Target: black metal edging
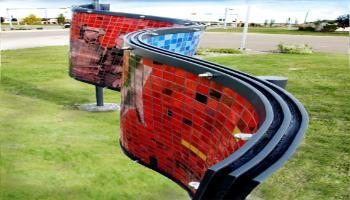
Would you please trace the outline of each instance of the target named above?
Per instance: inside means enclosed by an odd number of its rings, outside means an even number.
[[[186,69],[194,73],[202,73],[200,72],[195,71],[199,69],[199,68],[203,68],[203,66],[197,67],[199,66],[190,66],[188,63],[180,65],[182,64],[177,65],[179,64],[176,63],[175,65],[173,58],[172,57],[170,61],[173,61],[171,64],[178,67],[181,66],[186,66],[190,69]],[[152,59],[152,57],[156,58],[155,60],[159,61],[161,57],[158,55],[155,57],[154,53],[153,55],[148,55],[143,54],[144,56]],[[135,54],[140,55],[141,55],[142,52],[138,51],[141,49],[134,49]],[[266,131],[267,129],[264,130],[260,129],[261,133],[260,135],[263,135]],[[203,71],[208,71],[208,70],[214,73],[218,73],[217,72],[210,69],[207,69]],[[202,180],[201,183],[202,185],[205,184],[205,180]],[[235,78],[230,77],[230,81],[234,80]],[[222,80],[222,76],[220,76],[218,80]],[[224,83],[224,85],[231,87],[229,85]],[[145,53],[147,54],[147,50],[146,52],[145,49],[143,53]],[[247,99],[251,100],[253,99],[248,97]],[[221,81],[216,81],[219,82]],[[238,89],[233,89],[236,90]],[[252,142],[254,141],[249,141]],[[272,113],[272,110],[271,111]]]
[[[307,113],[305,109],[299,101],[287,91],[267,81],[262,80],[248,74],[241,72],[240,71],[231,69],[224,66],[218,65],[210,62],[197,59],[192,57],[184,56],[180,54],[174,53],[160,48],[154,47],[150,45],[144,44],[153,48],[159,49],[159,50],[164,52],[165,51],[169,52],[175,56],[184,57],[189,60],[193,60],[198,61],[203,63],[203,65],[208,64],[212,66],[220,67],[221,68],[225,70],[240,74],[245,76],[245,78],[248,77],[269,87],[276,92],[279,92],[282,97],[285,101],[289,101],[291,102],[287,105],[290,107],[291,105],[289,104],[295,104],[298,109],[301,113],[302,117],[301,130],[298,132],[304,132],[307,126],[308,120]],[[160,33],[169,34],[169,32],[163,30],[167,28],[163,28],[158,30],[157,33]],[[175,32],[174,29],[179,29],[180,31],[180,28],[173,28],[172,27],[171,32]],[[187,29],[183,29],[181,30],[185,30]]]
[[[305,124],[303,125],[300,126],[300,131],[298,131],[303,133],[304,132],[306,128],[305,123],[306,125],[307,123],[307,115],[303,107],[302,107],[300,103],[299,104],[301,107],[298,108],[300,109],[302,114],[300,115],[305,117],[300,117],[304,120],[300,120],[303,121],[299,124]],[[292,103],[295,98],[294,98],[289,94],[290,95],[286,95],[292,98],[290,99],[292,99],[290,103]],[[293,142],[295,143],[294,147],[295,146],[299,143],[297,142]],[[289,139],[292,140],[293,140],[293,138]],[[159,33],[158,31],[157,33]],[[297,128],[299,128],[298,126]],[[286,157],[285,159],[287,159]]]
[[[156,36],[153,34],[162,35],[169,34],[184,33],[184,32],[188,33],[202,31],[206,30],[204,25],[188,25],[190,26],[176,27],[172,27],[154,28],[137,31],[137,33],[134,32],[130,33],[130,35],[135,34],[141,34],[142,40],[145,39]],[[159,49],[158,47],[150,46],[157,49]],[[168,50],[162,49],[160,48],[161,50],[166,51]]]
[[[256,81],[260,82],[270,87],[277,92],[279,92],[283,97],[287,101],[289,101],[288,105],[290,106],[295,103],[295,110],[299,111],[300,113],[300,122],[299,129],[295,135],[297,135],[289,140],[293,142],[292,143],[282,157],[277,160],[275,164],[274,164],[266,170],[254,180],[258,182],[261,182],[284,163],[292,154],[295,151],[303,136],[307,127],[308,121],[307,113],[305,109],[299,101],[289,93],[286,91],[268,82],[257,79],[256,78],[242,72],[236,71],[237,72],[241,74],[243,74],[249,77],[256,79]],[[194,59],[190,57],[189,57],[189,59]],[[220,66],[222,67],[227,69],[226,67]],[[179,54],[173,53],[174,54],[178,55]],[[205,62],[207,61],[202,61]],[[215,65],[217,64],[212,64]]]
[[[279,160],[278,160],[272,165],[262,173],[253,180],[255,180],[261,182],[263,181],[286,162],[296,150],[301,141],[305,134],[308,125],[309,119],[307,115],[307,113],[305,109],[300,109],[302,121],[300,128],[294,139],[288,148]],[[298,108],[304,108],[301,103],[297,100],[295,102]]]
[[[111,16],[119,16],[137,19],[142,19],[158,21],[164,22],[168,22],[180,25],[186,25],[184,26],[191,25],[199,25],[199,23],[188,20],[178,19],[175,18],[161,17],[156,16],[139,14],[135,14],[120,12],[115,12],[104,10],[93,10],[91,6],[91,8],[89,8],[90,3],[89,5],[84,5],[82,6],[84,7],[78,6],[72,8],[72,12],[76,12],[94,14],[101,14]]]
[[[297,108],[296,110],[300,111],[301,114],[300,125],[298,133],[297,133],[298,141],[293,140],[293,138],[291,139],[289,139],[293,141],[294,151],[299,143],[302,137],[303,136],[298,137],[300,135],[299,133],[302,133],[302,135],[304,134],[308,120],[307,118],[307,114],[304,108],[300,103],[299,101],[298,101],[291,95],[287,92],[279,88],[276,88],[276,86],[270,84],[266,84],[271,87],[276,91],[276,90],[280,92],[284,99],[288,99],[289,98],[290,103],[287,104],[290,106],[295,103],[297,104]],[[293,151],[292,149],[291,152],[287,155],[283,156],[281,159],[285,160],[284,161],[288,159],[288,156],[289,158]],[[278,166],[275,166],[274,169],[270,168],[270,174],[278,168]],[[283,164],[281,163],[278,165],[280,166]],[[269,175],[265,175],[265,179],[267,176]],[[260,82],[264,82],[259,80],[258,80]],[[245,74],[246,75],[249,77],[249,75]],[[240,73],[243,74],[245,73]]]
[[[301,114],[296,112],[298,111],[293,107],[291,106],[294,102],[290,102],[290,108],[293,114],[293,122],[286,133],[280,141],[276,147],[274,147],[273,151],[268,154],[264,159],[257,164],[253,160],[249,162],[227,175],[226,178],[231,181],[228,181],[228,186],[225,194],[227,197],[231,197],[242,198],[249,194],[252,189],[260,182],[253,179],[258,175],[262,173],[272,164],[281,157],[285,150],[290,144],[292,142],[300,127],[301,121]],[[257,154],[257,158],[258,156],[263,152],[261,152]],[[233,189],[235,189],[235,193],[233,193]],[[251,186],[247,188],[246,186]],[[245,187],[241,187],[244,185]]]
[[[252,181],[260,182],[283,164],[291,155],[295,150],[299,143],[306,129],[308,120],[306,111],[300,103],[291,95],[283,90],[278,91],[273,85],[269,84],[265,81],[257,80],[256,78],[244,73],[232,69],[228,70],[226,67],[203,61],[185,56],[180,56],[177,54],[164,50],[160,50],[160,54],[168,54],[165,58],[165,63],[170,62],[170,65],[177,67],[177,64],[185,62],[192,62],[200,63],[206,67],[200,66],[206,69],[205,72],[211,71],[211,72],[215,73],[213,78],[216,82],[220,82],[224,83],[228,79],[222,80],[223,76],[233,79],[233,73],[236,77],[240,75],[247,80],[245,81],[238,79],[241,82],[250,86],[247,82],[253,82],[256,86],[263,87],[269,87],[277,93],[284,94],[291,99],[290,101],[296,103],[297,110],[300,111],[301,121],[298,132],[294,137],[290,139],[291,143],[288,148],[278,160],[264,171]],[[97,11],[86,8],[74,8],[72,12],[80,12],[101,14],[115,16],[122,16],[139,19],[146,19],[158,21],[166,21],[181,25],[199,25],[196,23],[184,20],[175,19],[141,15],[104,11]],[[271,113],[264,111],[261,106],[264,102],[257,102],[260,101],[258,93],[262,96],[266,98],[258,89],[256,94],[248,93],[244,89],[242,90],[238,89],[247,99],[249,99],[254,106],[258,106],[259,117],[263,119],[262,115],[266,115],[264,122],[259,129],[260,130],[266,125],[268,120],[266,116],[270,115],[274,116],[271,105],[270,104]],[[159,34],[172,33],[178,32],[175,27],[167,30],[161,29],[151,29],[150,32],[155,32]],[[155,170],[171,179],[185,189],[191,194],[188,187],[175,179],[170,175],[156,169]],[[198,27],[187,27],[181,30],[194,31],[198,31]],[[203,73],[203,71],[199,69],[191,69],[191,73]],[[268,147],[263,149],[266,154],[268,148],[271,152],[271,149],[276,145],[268,145]],[[144,55],[149,55],[145,57],[153,58],[151,53],[145,50]],[[248,145],[249,142],[233,154],[234,155]],[[284,125],[279,126],[282,130],[288,120],[284,119]],[[220,168],[220,164],[227,160],[225,159],[216,165]],[[156,47],[150,47],[151,51],[155,51]],[[237,90],[237,86],[231,85],[228,87],[235,87],[236,92]],[[251,166],[257,166],[256,162],[251,161],[254,165]],[[141,163],[150,168],[153,166],[149,166],[145,163]],[[258,138],[254,136],[251,140],[253,144],[253,139]],[[154,60],[158,60],[159,53]],[[287,109],[283,106],[281,106],[284,111]],[[134,49],[137,55],[138,49]],[[231,75],[225,73],[228,71],[229,71]],[[89,81],[80,80],[87,83]],[[275,141],[279,140],[274,137]],[[177,56],[177,60],[173,60]],[[265,132],[261,131],[262,135]],[[195,67],[199,67],[194,64]],[[241,167],[237,169],[243,169]],[[242,170],[246,172],[248,170]],[[73,77],[78,80],[80,79]],[[123,145],[122,148],[124,150]]]
[[[285,129],[289,126],[290,119],[290,115],[287,108],[285,106],[284,108],[284,113],[287,114],[288,118],[283,121],[282,127],[279,128],[279,130],[273,137],[274,140],[271,143],[271,140],[267,146],[266,144],[266,148],[269,150],[264,150],[266,156],[269,152],[273,151],[272,150],[277,144],[279,140],[284,134]],[[143,45],[150,47],[148,48],[156,48],[146,44]],[[260,156],[260,160],[262,160],[264,157],[265,156]],[[282,99],[280,97],[280,101],[283,105]],[[181,31],[177,31],[177,32],[181,32],[185,31],[183,29]],[[159,51],[162,51],[162,49],[157,48]],[[163,31],[164,34],[164,29],[159,29],[162,31]],[[172,29],[172,32],[174,32],[174,29]],[[157,31],[158,35],[160,31]],[[166,33],[167,34],[169,34],[167,30]],[[139,36],[139,38],[141,37],[143,36]],[[270,92],[274,93],[271,91],[270,91]],[[141,40],[140,42],[142,43]],[[174,54],[177,55],[179,54]],[[221,163],[220,161],[219,164]],[[255,156],[254,158],[256,158]],[[197,192],[199,192],[198,190]]]
[[[271,152],[272,148],[270,147],[275,147],[273,146],[268,145],[270,148],[269,147],[270,150],[266,152],[265,150],[264,154],[266,155],[267,153]],[[286,132],[288,132],[292,131],[293,126],[291,126],[290,129],[291,130]],[[259,155],[261,161],[261,158],[265,158],[260,156]],[[261,155],[261,153],[262,153],[264,152],[262,152],[258,153]],[[243,167],[244,166],[240,167],[242,170]],[[289,104],[288,104],[289,106],[291,105]],[[286,137],[286,135],[283,136]],[[244,170],[247,171],[247,169]],[[279,141],[278,139],[277,142]],[[255,158],[256,160],[256,157]]]
[[[240,80],[236,78],[231,77],[214,69],[208,68],[204,66],[197,66],[184,60],[178,59],[173,59],[173,57],[163,54],[161,54],[155,51],[151,51],[133,44],[128,41],[129,36],[134,33],[132,33],[125,36],[125,41],[127,45],[131,47],[132,54],[142,55],[145,57],[159,61],[161,63],[170,65],[195,74],[203,74],[201,73],[209,72],[213,74],[213,76],[211,79],[228,87],[232,89],[247,99],[249,99],[260,115],[259,117],[265,121],[265,124],[260,124],[262,129],[264,127],[267,129],[268,124],[272,123],[273,115],[271,106],[264,95],[253,87]],[[181,29],[183,30],[189,29],[190,31],[191,27],[186,27]],[[266,116],[269,115],[269,117]]]
[[[284,127],[288,126],[290,120],[290,116],[289,119],[285,120]],[[280,135],[282,135],[283,134],[281,130],[279,134]],[[289,111],[285,110],[285,114],[286,113]],[[285,128],[280,129],[282,130]],[[188,65],[187,63],[186,65]],[[158,56],[157,57],[158,59]],[[277,96],[277,98],[278,98],[278,97]],[[250,100],[251,100],[251,99],[250,98]],[[289,115],[290,115],[290,114],[289,113]],[[202,183],[201,182],[201,184],[202,184]]]
[[[282,109],[286,115],[287,114],[289,115],[285,116],[288,120],[287,120],[283,123],[285,124],[284,127],[289,124],[287,122],[291,121],[290,120],[290,116],[292,115],[288,114],[288,108],[286,104],[284,104],[281,98],[277,95],[274,95],[274,97],[278,99],[277,101],[283,105],[283,104],[285,105],[281,107],[283,108]],[[164,51],[167,51],[165,50],[163,50],[159,48],[150,46],[151,45],[144,44],[144,45],[149,47],[152,48],[156,48],[160,51],[159,52],[163,51],[162,53],[166,53]],[[180,55],[172,52],[170,53],[168,53],[168,50],[167,53],[168,54],[174,54],[174,57],[177,57],[175,56]],[[255,82],[251,80],[248,79],[250,78],[245,78],[246,79],[245,81],[249,80],[248,82],[253,83]],[[269,89],[270,88],[267,88],[263,86],[262,88],[266,89],[265,90],[269,91]],[[191,58],[189,59],[187,60],[193,60],[192,57],[185,57],[187,58]],[[239,78],[243,78],[244,79],[243,77],[238,75]],[[233,75],[234,73],[232,74],[232,69],[230,75]],[[270,91],[272,93],[274,93],[271,90]],[[180,57],[183,55],[178,56]],[[196,60],[198,60],[197,58]],[[259,87],[261,87],[260,85]]]

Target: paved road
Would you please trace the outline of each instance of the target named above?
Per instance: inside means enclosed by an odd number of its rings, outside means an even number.
[[[349,42],[347,37],[325,36],[288,35],[272,34],[261,34],[249,33],[247,41],[247,48],[250,49],[260,51],[266,51],[275,50],[279,42],[308,44],[316,50],[322,52],[341,53],[348,54]],[[1,32],[1,49],[12,49],[34,47],[58,45],[67,45],[69,40],[69,34],[68,30],[60,30],[25,31]],[[201,47],[214,48],[240,48],[241,33],[212,33],[206,32],[203,36],[200,45]]]
[[[48,46],[63,45],[67,45],[69,42],[69,31],[64,29],[60,29],[62,30],[57,30],[23,31],[9,31],[1,32],[1,50],[14,49],[24,48],[37,47]]]
[[[30,30],[37,30],[37,28],[41,28],[43,30],[54,30],[63,29],[63,26],[61,25],[21,25],[13,24],[13,28],[16,29],[20,29],[22,28]],[[10,26],[6,24],[7,25],[2,24],[1,26],[1,30],[9,31],[11,30]]]

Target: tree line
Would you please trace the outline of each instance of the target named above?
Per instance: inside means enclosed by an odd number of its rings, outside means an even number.
[[[31,14],[22,19],[21,23],[23,24],[32,25],[36,24],[43,20],[44,19],[40,18],[33,14]],[[64,15],[63,14],[59,14],[56,19],[57,19],[57,23],[60,24],[61,24],[65,23],[66,19]],[[1,23],[3,23],[5,22],[5,18],[3,17],[1,17]],[[16,18],[12,18],[12,22],[16,22],[19,20]]]

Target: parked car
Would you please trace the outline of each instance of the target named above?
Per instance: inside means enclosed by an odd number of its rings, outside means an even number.
[[[63,26],[65,28],[70,28],[71,24],[69,23],[64,23]]]

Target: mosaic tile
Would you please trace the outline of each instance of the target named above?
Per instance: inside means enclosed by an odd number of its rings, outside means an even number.
[[[206,82],[196,78],[189,72],[145,58],[141,59],[129,54],[128,74],[123,74],[126,79],[121,91],[123,104],[121,114],[122,134],[122,145],[145,163],[154,166],[159,170],[166,172],[185,185],[192,181],[200,181],[207,168],[222,160],[244,145],[244,141],[237,141],[232,134],[236,131],[247,133],[255,133],[259,122],[257,115],[251,104],[244,98],[235,92],[213,81]],[[143,77],[144,81],[139,83],[134,81],[137,76]],[[188,83],[190,87],[183,87],[183,83]],[[148,73],[145,73],[144,68],[148,68]],[[183,78],[179,83],[176,78]]]

